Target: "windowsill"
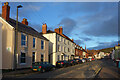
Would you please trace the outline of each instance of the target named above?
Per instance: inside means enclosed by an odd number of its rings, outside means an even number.
[[[21,47],[28,47],[26,46],[22,46],[21,44]]]
[[[26,65],[26,63],[20,63],[20,65]]]

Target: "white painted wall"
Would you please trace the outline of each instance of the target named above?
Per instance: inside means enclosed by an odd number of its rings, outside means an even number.
[[[58,54],[59,56],[61,61],[61,56],[63,52],[66,56],[66,59],[64,60],[68,60],[68,55],[70,60],[71,55],[74,55],[75,52],[75,44],[74,44],[70,41],[65,38],[55,33],[49,33],[48,34],[44,34],[42,35],[48,39],[53,45],[54,46],[50,46],[54,48],[50,48],[54,50],[50,50],[51,52],[49,53],[53,53],[52,56],[52,64],[55,65],[58,60]],[[62,51],[59,51],[56,49],[59,44],[62,49],[60,50]],[[66,48],[66,52],[64,52],[64,46]],[[58,36],[60,39],[60,41],[58,41]],[[68,52],[68,47],[70,50],[70,52]],[[66,43],[65,45],[64,40],[65,39]],[[68,40],[69,41],[69,45],[68,42]],[[74,51],[74,52],[72,51],[73,49]],[[62,42],[61,40],[62,37]],[[56,45],[56,43],[57,43],[57,44]],[[57,52],[56,53],[56,51],[57,51]]]
[[[2,77],[2,23],[0,21],[0,80]]]

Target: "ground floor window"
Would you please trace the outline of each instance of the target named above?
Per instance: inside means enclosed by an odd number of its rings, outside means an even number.
[[[33,52],[32,55],[32,63],[35,63],[35,52]]]
[[[60,60],[60,56],[58,54],[58,62]]]
[[[26,53],[22,52],[21,53],[20,63],[26,63]]]
[[[44,60],[44,56],[45,55],[41,54],[41,62],[45,61]]]

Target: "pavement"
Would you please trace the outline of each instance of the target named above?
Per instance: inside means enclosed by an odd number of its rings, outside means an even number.
[[[18,78],[20,79],[25,78],[29,79],[33,78],[37,79],[42,78],[56,79],[57,77],[57,79],[64,78],[70,79],[71,78],[79,79],[86,78],[98,78],[96,79],[110,78],[108,79],[113,78],[120,79],[120,69],[117,68],[111,59],[101,59],[103,60],[98,60],[94,61],[81,64],[79,64],[77,65],[64,68],[57,69],[53,71],[49,71],[44,73],[37,72],[33,72],[29,69],[24,70],[20,70],[7,73],[4,73],[3,75],[3,79],[6,78]]]

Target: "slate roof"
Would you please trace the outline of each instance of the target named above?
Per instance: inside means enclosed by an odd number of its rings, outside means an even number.
[[[49,41],[49,40],[40,34],[38,33],[40,32],[38,32],[34,29],[31,27],[21,23],[22,22],[18,22],[18,31],[21,32],[31,35],[35,37],[37,37],[41,39]],[[9,18],[9,22],[8,20],[7,22],[16,29],[16,20]]]
[[[57,33],[57,34],[65,38],[74,43],[71,39],[64,34],[62,34],[62,35]],[[46,34],[51,33],[56,33],[55,31],[48,30]],[[39,33],[42,34],[42,32]]]

